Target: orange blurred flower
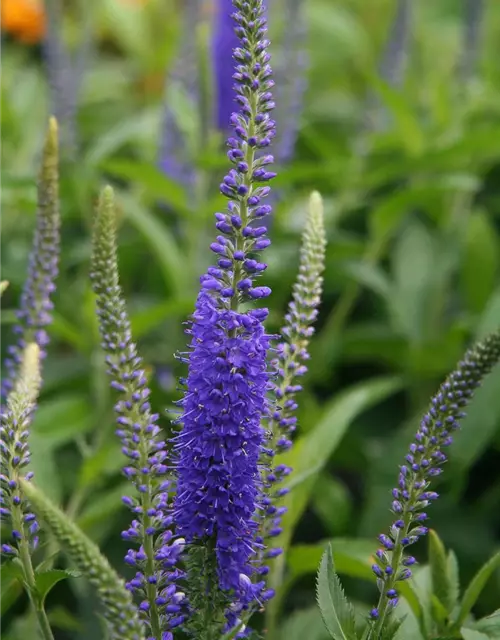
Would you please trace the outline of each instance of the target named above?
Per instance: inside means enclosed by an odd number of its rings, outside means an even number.
[[[1,0],[1,22],[2,30],[10,33],[20,41],[31,44],[37,43],[41,41],[45,33],[45,17],[43,7],[41,0]]]

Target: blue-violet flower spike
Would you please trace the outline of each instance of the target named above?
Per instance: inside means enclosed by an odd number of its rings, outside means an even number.
[[[275,132],[275,125],[269,114],[273,108],[271,72],[263,0],[234,0],[234,23],[239,42],[233,53],[235,68],[233,77],[238,109],[230,118],[234,133],[228,140],[228,157],[233,166],[222,182],[220,190],[228,199],[227,212],[216,214],[216,226],[220,234],[210,247],[217,257],[217,266],[210,267],[201,280],[201,289],[189,331],[191,339],[185,397],[182,402],[182,429],[176,439],[178,484],[174,507],[174,516],[178,532],[187,542],[213,549],[216,560],[219,588],[242,606],[247,606],[262,589],[262,584],[253,584],[256,526],[255,516],[260,488],[259,471],[259,455],[264,433],[260,421],[267,411],[267,394],[269,382],[266,360],[270,339],[262,324],[268,309],[240,310],[240,303],[258,300],[271,294],[268,287],[255,285],[255,280],[267,267],[258,260],[258,253],[270,244],[260,221],[272,211],[265,201],[271,189],[266,185],[275,175],[268,167],[274,161],[267,151]]]
[[[183,594],[175,588],[174,582],[181,574],[174,567],[184,545],[182,539],[174,540],[170,527],[172,520],[168,506],[167,455],[165,442],[161,438],[161,430],[157,423],[158,415],[152,413],[145,370],[132,338],[129,320],[119,283],[116,247],[115,214],[113,190],[108,186],[102,193],[94,229],[91,279],[97,299],[97,311],[101,336],[112,387],[122,395],[115,407],[118,427],[117,433],[122,442],[122,452],[129,459],[124,473],[136,490],[135,495],[122,499],[135,515],[129,528],[122,533],[124,540],[135,544],[136,548],[129,550],[125,558],[126,563],[138,569],[136,575],[128,584],[129,589],[138,595],[141,600],[139,607],[140,615],[150,630],[149,639],[162,640],[161,632],[184,621],[180,612]]]
[[[378,605],[370,612],[373,623],[370,638],[379,638],[387,618],[398,601],[397,583],[410,577],[412,571],[405,568],[415,564],[415,558],[406,555],[406,549],[427,533],[425,508],[438,498],[438,493],[428,490],[432,479],[440,474],[447,457],[443,451],[452,443],[452,434],[460,427],[459,422],[465,415],[462,410],[471,400],[475,390],[500,359],[500,331],[497,331],[469,350],[453,372],[440,387],[438,393],[432,398],[429,410],[424,416],[400,471],[397,485],[392,492],[392,509],[395,519],[388,533],[379,535],[381,547],[376,553],[377,564],[373,567],[380,595]]]
[[[59,249],[60,239],[59,235],[60,221],[58,194],[58,140],[56,119],[51,118],[43,152],[42,164],[38,182],[38,205],[36,227],[32,248],[29,259],[28,275],[23,288],[21,299],[20,308],[17,312],[17,323],[13,329],[17,339],[17,343],[8,347],[8,357],[5,362],[7,374],[2,381],[2,396],[4,400],[15,384],[24,349],[29,342],[36,342],[40,349],[40,359],[46,356],[45,349],[49,340],[46,328],[52,320],[51,313],[53,306],[51,297],[55,289],[55,281],[58,271]]]

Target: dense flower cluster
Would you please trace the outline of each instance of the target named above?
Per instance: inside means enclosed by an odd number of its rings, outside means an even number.
[[[456,369],[441,386],[437,394],[432,398],[430,408],[422,420],[418,431],[400,470],[398,484],[393,490],[392,512],[396,518],[388,533],[379,536],[381,547],[376,553],[377,562],[373,567],[380,593],[379,605],[371,611],[371,617],[374,622],[374,637],[378,638],[387,614],[396,606],[399,596],[396,584],[411,577],[411,567],[416,559],[406,554],[406,549],[429,531],[423,524],[428,519],[424,509],[438,497],[438,493],[428,490],[432,479],[440,474],[447,459],[444,450],[452,443],[452,433],[459,428],[459,420],[464,417],[463,409],[471,400],[475,390],[500,358],[500,333],[497,332],[466,353]]]
[[[304,233],[298,277],[293,289],[293,297],[285,317],[286,323],[281,332],[283,339],[278,346],[277,356],[272,364],[278,375],[273,387],[273,392],[277,403],[267,422],[267,426],[271,434],[270,440],[263,449],[265,455],[273,459],[276,453],[284,452],[292,446],[291,436],[296,428],[297,419],[295,412],[298,407],[295,396],[303,388],[295,381],[307,372],[308,348],[309,341],[314,332],[314,323],[316,319],[321,298],[326,243],[321,196],[317,193],[312,193],[308,217]],[[283,464],[272,465],[266,476],[266,489],[263,501],[264,512],[263,526],[260,532],[262,542],[281,533],[281,517],[286,511],[285,507],[276,505],[287,492],[287,488],[276,488],[290,473],[293,469]],[[267,556],[271,558],[281,554],[281,549],[276,547],[267,551]]]
[[[251,560],[255,552],[255,515],[259,491],[259,456],[264,437],[260,421],[267,411],[266,398],[269,382],[266,360],[270,337],[266,335],[262,322],[268,314],[266,309],[239,311],[239,303],[269,296],[269,287],[255,286],[254,280],[267,266],[256,259],[256,254],[271,243],[265,236],[266,227],[252,225],[270,213],[271,207],[263,203],[270,189],[263,185],[276,175],[265,167],[274,159],[261,151],[269,146],[274,135],[274,122],[269,115],[274,106],[270,90],[273,86],[262,0],[234,0],[235,12],[233,16],[240,45],[234,51],[236,101],[240,109],[230,117],[235,136],[228,139],[228,156],[234,167],[225,178],[219,189],[229,200],[227,213],[216,213],[216,226],[220,234],[210,248],[218,257],[217,266],[211,267],[201,279],[201,289],[189,332],[192,337],[185,397],[183,401],[182,429],[176,440],[178,481],[174,515],[178,531],[190,543],[197,541],[213,544],[215,550],[220,589],[230,592],[243,607],[262,591],[263,584],[253,585]]]
[[[97,297],[97,311],[101,335],[112,386],[123,398],[115,405],[118,427],[117,434],[123,442],[122,452],[130,460],[123,472],[137,490],[136,497],[124,497],[124,502],[136,516],[131,525],[122,535],[124,539],[138,545],[138,549],[129,549],[125,559],[128,564],[137,568],[137,573],[127,586],[141,597],[140,610],[151,631],[151,639],[164,640],[160,630],[173,628],[183,622],[182,603],[184,596],[175,586],[175,581],[182,575],[174,566],[183,548],[183,539],[174,540],[170,527],[172,519],[168,509],[168,489],[165,442],[161,438],[161,431],[157,423],[158,415],[152,413],[145,371],[131,335],[130,325],[118,280],[113,193],[108,187],[102,195],[95,227],[91,280]]]
[[[24,349],[29,342],[36,342],[40,349],[40,359],[46,357],[45,349],[49,340],[45,327],[52,321],[51,312],[53,308],[51,296],[55,289],[55,281],[58,271],[59,249],[60,238],[59,236],[60,220],[58,194],[58,142],[56,121],[51,119],[43,154],[42,167],[39,175],[38,188],[38,207],[36,229],[32,248],[29,259],[28,275],[23,288],[20,307],[17,313],[17,323],[14,328],[14,332],[17,337],[17,343],[8,347],[9,356],[5,362],[7,375],[2,381],[2,395],[4,399],[15,384]]]
[[[39,528],[36,518],[24,496],[20,484],[21,477],[28,481],[33,477],[33,472],[23,473],[30,461],[30,453],[28,443],[29,430],[41,383],[39,364],[39,347],[34,343],[29,343],[24,352],[18,379],[14,388],[8,396],[7,403],[1,413],[0,442],[1,465],[0,482],[0,515],[3,520],[8,520],[12,526],[12,536],[14,544],[2,544],[2,553],[16,557],[23,547],[36,548],[38,541],[37,533]]]

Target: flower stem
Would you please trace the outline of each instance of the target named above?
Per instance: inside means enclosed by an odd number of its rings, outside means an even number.
[[[23,515],[21,506],[13,506],[12,511],[12,523],[14,529],[20,532],[21,538],[18,542],[19,556],[22,565],[25,582],[29,598],[35,612],[40,632],[44,640],[54,640],[54,638],[44,607],[37,594],[35,573],[33,568],[28,540],[26,538],[24,531]]]

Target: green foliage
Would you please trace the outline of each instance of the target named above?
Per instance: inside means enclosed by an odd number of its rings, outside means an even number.
[[[287,554],[270,565],[279,596],[268,604],[268,640],[297,637],[324,640],[314,608],[313,573],[331,536],[335,565],[358,615],[359,631],[375,593],[370,568],[371,540],[389,524],[388,503],[397,472],[430,394],[471,342],[496,329],[500,318],[499,227],[500,113],[499,40],[500,4],[487,0],[477,67],[466,84],[455,73],[464,54],[462,1],[421,0],[416,9],[404,82],[398,89],[375,75],[397,0],[305,0],[309,88],[294,159],[278,170],[279,197],[271,227],[272,244],[265,281],[271,288],[269,331],[279,330],[297,268],[299,236],[304,225],[305,199],[313,188],[323,193],[328,244],[322,305],[300,403],[296,444],[287,461],[293,467],[284,536],[279,540]],[[123,492],[120,449],[113,432],[112,401],[103,369],[93,299],[88,282],[91,213],[100,184],[113,182],[118,205],[121,279],[132,325],[152,381],[152,402],[160,411],[166,438],[171,434],[167,415],[178,396],[174,379],[181,371],[171,355],[186,348],[182,325],[192,309],[199,276],[208,262],[213,213],[223,205],[216,188],[227,162],[215,131],[204,132],[181,92],[166,87],[171,105],[188,136],[198,181],[188,190],[156,170],[165,77],[179,50],[182,2],[107,0],[94,5],[94,51],[82,87],[78,117],[81,143],[74,164],[64,166],[61,178],[63,249],[48,356],[44,362],[44,385],[30,439],[36,485],[65,509],[114,565],[121,566],[125,548],[118,534],[124,518],[119,500]],[[447,549],[448,596],[458,616],[458,563],[462,590],[499,546],[500,374],[498,367],[478,392],[454,444],[430,521]],[[36,209],[36,175],[48,112],[47,86],[40,48],[20,42],[7,32],[2,41],[2,278],[10,283],[2,298],[2,352],[4,356],[25,274]],[[95,602],[84,580],[69,579],[47,596],[48,615],[56,630],[78,640],[103,636],[94,619]],[[426,566],[405,589],[399,607],[406,616],[396,640],[425,640],[433,612],[443,614],[431,597],[432,572]],[[33,619],[24,614],[21,583],[7,574],[1,585],[2,636],[16,640],[33,636]],[[461,626],[470,631],[498,638],[498,615],[484,618],[500,603],[499,569],[493,571]],[[281,57],[284,0],[273,0],[270,11],[273,63]],[[81,32],[74,0],[67,0],[63,20],[65,42],[73,49]],[[367,96],[375,94],[386,126],[365,126]],[[207,77],[210,73],[205,30],[195,35]],[[79,620],[80,627],[63,631],[64,616]],[[39,550],[40,557],[53,556],[51,543]]]
[[[331,546],[328,546],[323,555],[317,578],[317,600],[324,623],[330,634],[334,640],[356,640],[354,612],[345,595],[339,579],[335,571]]]

